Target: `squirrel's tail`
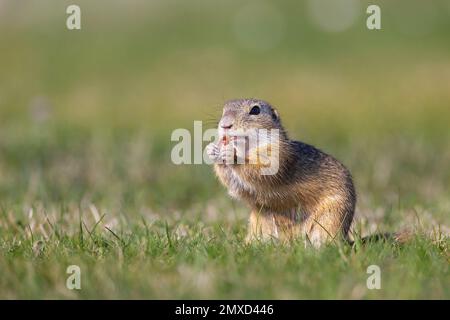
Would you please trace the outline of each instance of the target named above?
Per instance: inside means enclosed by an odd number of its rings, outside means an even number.
[[[403,244],[409,242],[413,237],[413,233],[409,230],[403,230],[403,231],[392,233],[377,233],[363,237],[357,240],[358,241],[352,240],[346,241],[352,246],[357,242],[363,244],[378,242],[385,242],[397,244]]]

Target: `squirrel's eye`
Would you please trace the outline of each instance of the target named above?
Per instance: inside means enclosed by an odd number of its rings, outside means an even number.
[[[253,106],[249,113],[251,115],[256,115],[260,114],[260,107],[258,106]]]

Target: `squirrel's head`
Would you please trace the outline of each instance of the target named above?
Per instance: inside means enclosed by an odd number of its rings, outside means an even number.
[[[278,113],[275,108],[271,106],[268,102],[256,99],[239,99],[227,101],[224,105],[222,116],[219,122],[218,128],[220,136],[223,136],[225,132],[229,131],[256,129],[265,129],[269,130],[274,129],[278,129],[284,133]]]

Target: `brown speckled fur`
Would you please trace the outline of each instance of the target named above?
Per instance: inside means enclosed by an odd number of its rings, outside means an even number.
[[[233,129],[246,129],[253,128],[280,129],[280,140],[278,146],[271,146],[279,149],[279,169],[276,175],[261,175],[259,164],[215,164],[215,171],[220,180],[227,188],[231,196],[244,201],[251,207],[247,240],[276,238],[282,240],[288,240],[303,236],[306,241],[317,247],[326,242],[338,237],[346,238],[353,218],[356,200],[356,196],[351,176],[348,170],[338,161],[331,156],[310,145],[298,141],[290,140],[280,121],[277,111],[269,103],[256,99],[239,99],[225,103],[222,119],[226,116],[228,121],[232,121]],[[258,115],[249,115],[249,111],[253,105],[259,105],[262,112]]]

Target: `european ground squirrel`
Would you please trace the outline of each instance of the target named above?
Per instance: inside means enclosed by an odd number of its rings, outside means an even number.
[[[356,196],[351,174],[344,165],[331,156],[310,145],[290,139],[282,125],[278,112],[267,102],[255,99],[239,99],[226,102],[223,108],[223,113],[218,126],[220,142],[207,145],[207,153],[214,162],[215,171],[219,179],[227,188],[231,196],[244,201],[251,207],[247,240],[276,238],[283,241],[301,237],[317,248],[322,244],[339,237],[346,239],[354,215]],[[278,155],[278,169],[275,174],[263,175],[260,170],[266,166],[267,162],[251,161],[252,155],[258,159],[261,145],[254,147],[247,145],[243,148],[237,148],[234,132],[267,129],[268,130],[277,129],[279,138],[266,144],[270,153],[276,150]],[[242,161],[236,161],[239,157]]]

